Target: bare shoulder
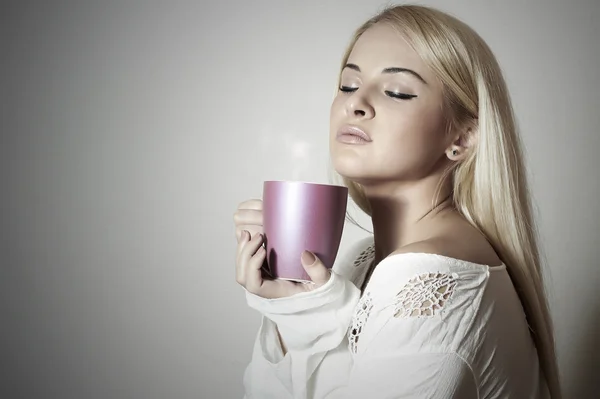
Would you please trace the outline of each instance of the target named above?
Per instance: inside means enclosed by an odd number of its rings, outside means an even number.
[[[458,216],[452,220],[444,223],[436,227],[435,232],[428,237],[420,241],[409,244],[395,251],[394,254],[414,252],[421,253],[429,253],[441,255],[474,263],[492,266],[497,266],[503,263],[492,246],[481,232],[462,217]]]

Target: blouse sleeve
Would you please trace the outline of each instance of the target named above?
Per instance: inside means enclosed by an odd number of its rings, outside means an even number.
[[[322,391],[321,387],[316,387],[309,381],[314,381],[317,377],[313,375],[328,352],[337,350],[344,359],[341,363],[345,370],[339,369],[322,377],[330,379],[326,386],[333,382],[333,387],[345,385],[350,371],[347,349],[342,345],[360,293],[353,283],[333,271],[330,280],[324,285],[316,290],[278,299],[265,299],[246,292],[248,305],[262,314],[261,325],[255,342],[251,361],[244,373],[245,398],[271,398],[315,398],[315,391]],[[278,330],[287,348],[287,352],[284,356],[277,334]]]

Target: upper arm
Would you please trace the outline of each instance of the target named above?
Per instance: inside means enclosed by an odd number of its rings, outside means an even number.
[[[382,353],[365,356],[356,360],[351,374],[348,389],[349,398],[384,398],[445,399],[479,399],[476,377],[469,366],[461,357],[454,353],[418,353],[395,356],[389,356]]]
[[[476,339],[471,328],[487,278],[487,272],[475,268],[449,269],[440,258],[415,255],[407,255],[387,264],[374,276],[369,288],[358,304],[348,336],[351,351],[354,355],[354,364],[348,390],[352,397],[400,398],[478,399],[478,381],[466,356]]]

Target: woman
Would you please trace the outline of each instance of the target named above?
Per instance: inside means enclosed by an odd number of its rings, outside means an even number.
[[[330,149],[333,164],[360,208],[373,218],[373,239],[352,249],[349,259],[330,273],[314,255],[306,251],[300,260],[314,283],[306,285],[262,278],[261,269],[263,262],[261,201],[253,200],[242,203],[234,216],[238,235],[237,280],[246,290],[248,305],[264,314],[251,361],[243,378],[247,398],[561,398],[551,321],[546,302],[520,145],[505,83],[496,60],[484,41],[465,24],[435,9],[418,6],[397,6],[386,9],[358,29],[343,58],[338,91],[331,108]]]

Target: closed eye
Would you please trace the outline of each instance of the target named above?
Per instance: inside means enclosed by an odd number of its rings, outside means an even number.
[[[385,94],[389,96],[389,97],[406,100],[409,100],[417,97],[417,95],[407,94],[405,93],[389,91],[385,91]],[[358,87],[340,86],[339,90],[346,93],[350,93],[354,92],[358,90]]]
[[[359,89],[356,87],[340,86],[339,90],[343,92],[354,92]]]
[[[405,100],[409,100],[413,98],[417,97],[417,95],[408,94],[404,93],[389,91],[385,91],[386,95],[390,96],[391,97]]]

